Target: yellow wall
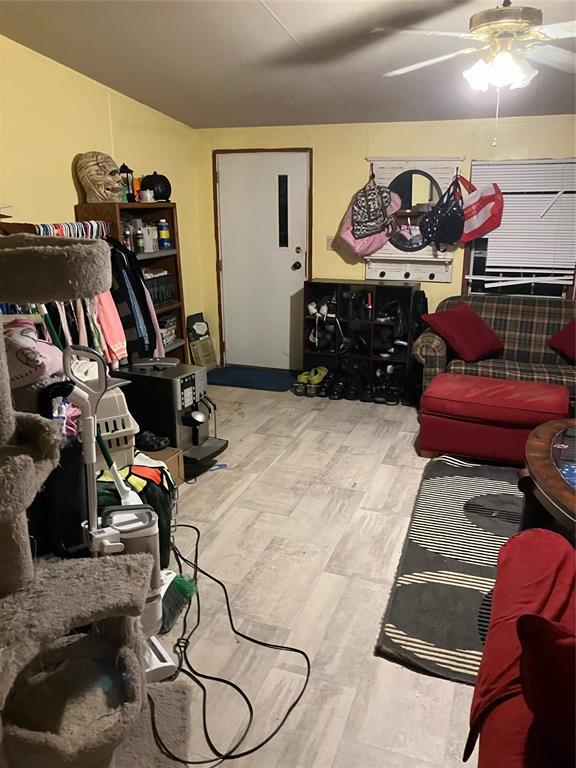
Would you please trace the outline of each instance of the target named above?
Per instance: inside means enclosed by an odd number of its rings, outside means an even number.
[[[463,157],[462,170],[467,175],[472,159],[506,159],[574,156],[576,152],[574,115],[500,119],[496,147],[492,147],[494,136],[494,120],[471,120],[409,123],[364,124],[224,129],[203,129],[197,131],[196,171],[201,195],[199,201],[199,235],[203,258],[204,308],[212,329],[217,330],[217,294],[211,189],[212,179],[211,154],[214,149],[309,147],[313,148],[313,277],[363,279],[363,265],[349,265],[336,253],[326,248],[327,237],[334,235],[351,196],[367,180],[368,166],[364,158],[368,156],[399,156],[413,157],[442,156]],[[463,251],[458,250],[455,255],[452,284],[424,284],[432,310],[444,297],[460,293]]]
[[[166,174],[171,181],[178,210],[186,304],[190,307],[202,306],[202,287],[194,276],[198,271],[196,263],[200,252],[196,246],[194,226],[197,219],[194,167],[195,130],[112,90],[0,35],[0,202],[13,204],[13,221],[58,222],[74,220],[74,206],[78,201],[72,178],[71,163],[77,153],[95,149],[108,153],[120,164],[125,161],[138,175],[156,170]]]
[[[494,120],[486,120],[194,130],[20,45],[0,36],[0,201],[14,204],[15,221],[60,221],[72,219],[76,195],[69,166],[76,153],[96,149],[110,153],[119,163],[127,162],[137,174],[157,170],[169,176],[178,208],[186,312],[204,310],[216,338],[218,330],[212,185],[212,149],[312,147],[314,155],[313,182],[313,272],[315,277],[363,278],[363,266],[346,264],[335,252],[326,249],[327,236],[333,236],[353,192],[365,182],[367,174],[366,156],[461,156],[463,172],[467,173],[471,159],[559,157],[576,155],[574,115],[500,119],[497,145],[493,148]],[[452,284],[426,284],[431,309],[440,299],[460,291],[463,253],[457,251]]]

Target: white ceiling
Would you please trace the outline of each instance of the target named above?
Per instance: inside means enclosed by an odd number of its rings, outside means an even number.
[[[347,0],[124,0],[104,1],[84,0],[0,1],[0,33],[194,127],[207,127],[430,120],[493,116],[496,94],[472,92],[460,73],[479,57],[466,56],[397,78],[382,78],[383,72],[469,46],[468,40],[414,36],[402,31],[408,28],[466,31],[471,13],[496,5],[494,0]],[[505,91],[501,101],[501,115],[540,115],[575,112],[575,77],[540,65],[540,75],[525,90]],[[544,24],[569,20],[576,15],[574,0],[531,0],[544,11]],[[560,45],[574,51],[574,41],[559,41]]]

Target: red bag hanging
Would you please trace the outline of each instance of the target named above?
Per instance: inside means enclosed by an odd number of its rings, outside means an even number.
[[[498,185],[494,183],[478,189],[463,176],[459,176],[460,185],[470,194],[463,200],[464,222],[464,232],[459,242],[465,243],[484,236],[491,231],[499,227],[502,219],[504,204],[503,195]]]

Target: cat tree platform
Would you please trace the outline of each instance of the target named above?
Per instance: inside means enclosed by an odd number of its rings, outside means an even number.
[[[140,716],[144,698],[144,680],[139,656],[141,637],[134,618],[140,616],[148,591],[153,560],[149,555],[121,555],[94,559],[72,560],[46,564],[36,569],[33,581],[26,587],[0,600],[0,646],[3,658],[3,667],[0,679],[0,708],[3,712],[3,745],[9,765],[30,768],[92,767],[108,765],[117,746]],[[97,623],[98,631],[94,634],[68,634],[73,630]],[[47,689],[53,698],[52,707],[47,705]]]

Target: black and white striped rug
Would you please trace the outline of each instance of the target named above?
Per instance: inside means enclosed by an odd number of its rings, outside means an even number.
[[[424,673],[474,685],[490,616],[491,594],[494,584],[498,552],[507,539],[517,532],[521,519],[523,494],[517,489],[517,469],[473,464],[446,456],[431,461],[425,469],[375,652],[378,655]]]

